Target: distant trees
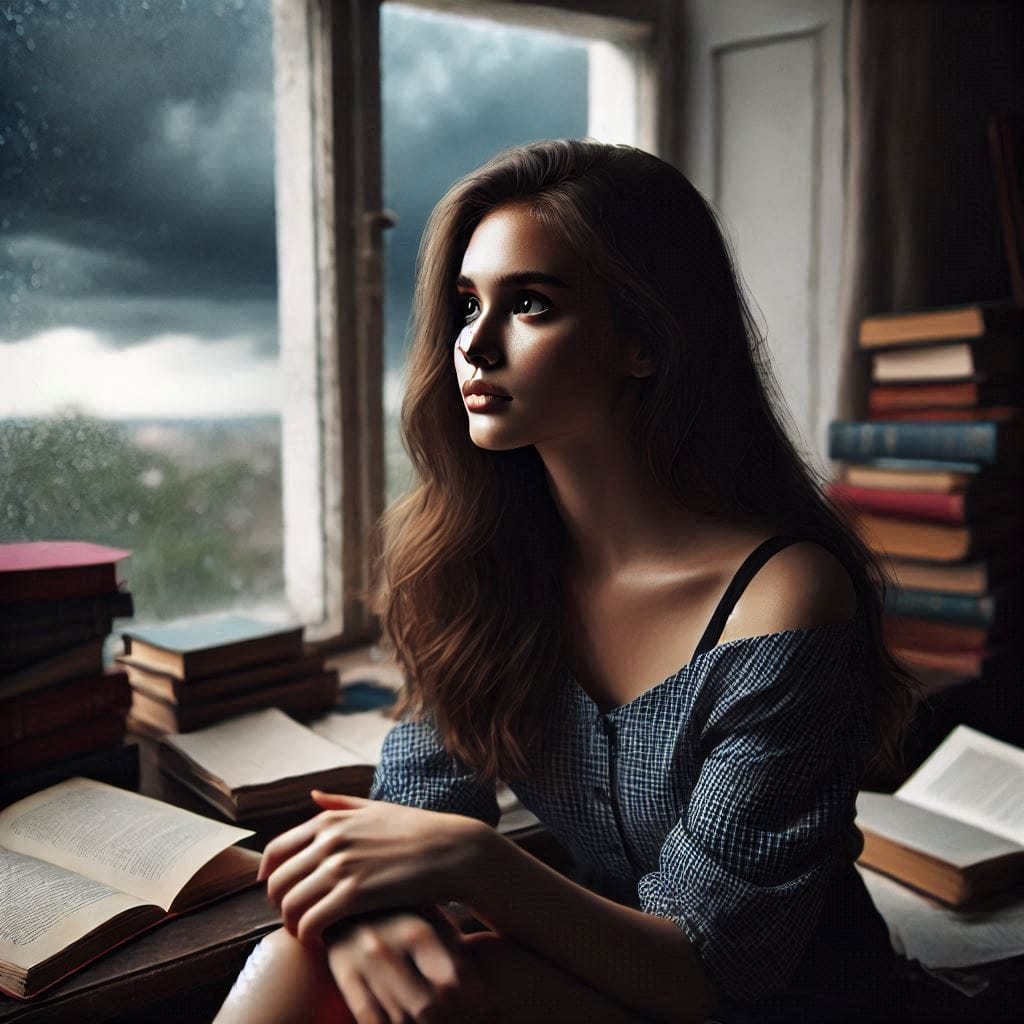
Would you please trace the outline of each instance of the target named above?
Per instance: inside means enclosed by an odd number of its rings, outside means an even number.
[[[256,604],[281,595],[283,589],[280,438],[278,421],[215,421],[162,426],[163,444],[141,444],[137,428],[71,413],[49,419],[0,421],[0,540],[81,539],[133,550],[123,569],[135,598],[137,618],[149,620],[169,618],[237,604]]]

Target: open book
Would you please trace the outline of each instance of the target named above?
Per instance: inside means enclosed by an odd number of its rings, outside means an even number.
[[[162,920],[254,883],[260,855],[232,845],[253,833],[220,823],[141,795],[77,777],[23,799],[0,814],[0,990],[28,999],[109,949]]]
[[[958,726],[894,795],[860,792],[857,801],[857,824],[864,836],[864,848],[858,863],[889,875],[955,907],[972,903],[1024,882],[1024,750],[991,738],[965,726]]]

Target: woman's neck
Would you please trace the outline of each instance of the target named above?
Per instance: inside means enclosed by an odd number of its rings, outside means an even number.
[[[624,434],[610,431],[606,435],[582,441],[576,439],[538,447],[553,498],[567,530],[570,571],[577,578],[592,580],[605,579],[663,562],[668,554],[683,555],[688,547],[696,554],[713,523],[707,516],[693,510],[655,485],[635,456]]]

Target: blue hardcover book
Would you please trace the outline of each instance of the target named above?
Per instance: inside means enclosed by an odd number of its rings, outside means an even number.
[[[249,665],[300,657],[303,653],[302,626],[271,624],[252,619],[234,616],[222,617],[187,625],[158,626],[124,633],[125,651],[124,659],[127,663],[169,674],[179,679],[192,679],[231,671]]]
[[[946,593],[906,588],[886,588],[884,606],[887,613],[911,617],[929,619],[966,625],[989,627],[995,623],[997,599],[992,594],[978,595]]]
[[[993,464],[1004,459],[1010,447],[1019,448],[1020,430],[1015,424],[995,421],[965,422],[930,422],[900,421],[838,422],[829,424],[829,453],[831,458],[855,462],[891,458]]]

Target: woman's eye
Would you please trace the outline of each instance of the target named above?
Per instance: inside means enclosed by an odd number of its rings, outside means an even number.
[[[462,296],[460,303],[460,313],[464,322],[469,323],[476,319],[480,313],[480,305],[478,299],[473,296]]]
[[[517,315],[526,315],[531,316],[546,312],[551,308],[550,302],[544,297],[538,294],[532,293],[524,293],[517,298],[514,305],[513,313]]]

